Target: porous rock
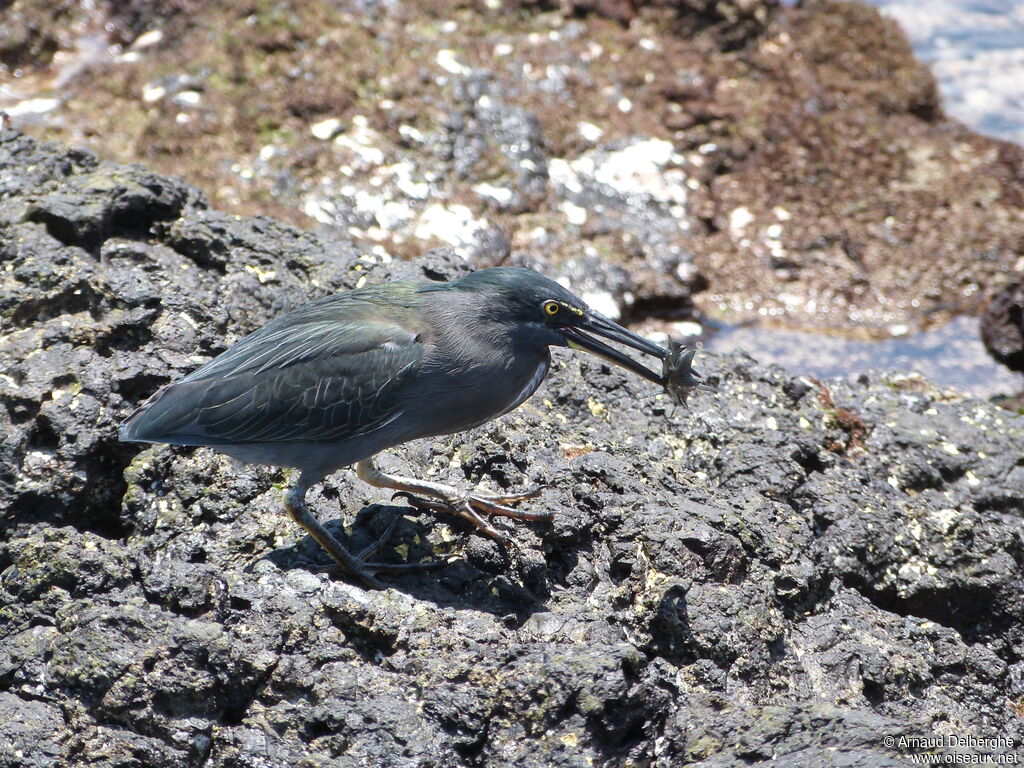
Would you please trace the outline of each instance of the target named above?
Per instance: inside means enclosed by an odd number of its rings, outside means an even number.
[[[0,324],[3,475],[0,479],[0,765],[189,766],[728,766],[773,759],[777,765],[901,766],[909,758],[899,739],[946,733],[1024,739],[1019,711],[1024,692],[1024,587],[1021,583],[1024,419],[976,400],[945,394],[909,379],[810,383],[738,356],[700,355],[698,368],[719,388],[674,411],[647,383],[602,362],[559,349],[546,386],[520,410],[470,433],[407,445],[381,458],[383,468],[503,489],[539,482],[551,485],[534,505],[557,513],[552,523],[516,525],[519,548],[504,552],[457,520],[417,514],[340,471],[309,495],[312,510],[355,548],[369,541],[396,515],[403,516],[385,558],[448,558],[444,570],[393,577],[391,589],[372,592],[331,575],[327,556],[282,513],[285,471],[235,464],[207,450],[120,444],[115,427],[142,399],[286,309],[329,292],[398,277],[452,278],[467,268],[449,253],[390,264],[261,218],[246,220],[219,214],[183,183],[6,132],[0,136]]]

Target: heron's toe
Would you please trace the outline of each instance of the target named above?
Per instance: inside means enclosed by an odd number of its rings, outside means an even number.
[[[524,521],[545,522],[553,519],[555,513],[549,512],[530,512],[516,509],[508,505],[524,498],[535,498],[533,497],[512,497],[511,503],[508,497],[495,497],[470,495],[465,502],[480,512],[493,516],[500,516]]]
[[[379,552],[390,540],[398,526],[400,519],[400,515],[394,515],[384,532],[373,542],[356,554],[356,558],[360,561],[364,563]]]
[[[538,498],[542,495],[544,491],[554,487],[550,484],[540,484],[514,494],[509,494],[497,496],[491,496],[489,495],[480,497],[492,502],[503,505],[516,504],[525,501]]]

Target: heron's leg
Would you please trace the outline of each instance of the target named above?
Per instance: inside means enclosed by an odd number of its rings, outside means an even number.
[[[389,489],[407,495],[415,506],[452,513],[465,518],[486,534],[502,542],[507,542],[507,537],[484,520],[480,513],[492,516],[500,516],[529,521],[549,521],[554,517],[552,512],[528,512],[511,508],[508,504],[539,497],[542,488],[510,496],[487,496],[471,493],[467,494],[450,485],[387,474],[379,470],[369,458],[356,463],[356,471],[359,478],[376,487]],[[427,499],[435,500],[441,503],[430,503]]]
[[[411,505],[420,510],[427,510],[459,516],[471,522],[478,530],[506,546],[510,545],[514,542],[507,534],[496,528],[486,519],[481,516],[468,502],[456,503],[417,496],[405,491],[399,491],[394,495],[405,497]]]
[[[376,578],[376,573],[431,569],[444,565],[443,561],[436,561],[425,563],[407,563],[395,564],[369,561],[386,543],[394,532],[398,522],[398,518],[392,521],[383,535],[357,555],[351,553],[329,532],[322,525],[308,509],[304,498],[310,486],[322,478],[310,479],[303,473],[287,494],[285,500],[285,508],[293,519],[316,541],[324,548],[344,573],[357,578],[371,588],[384,589],[385,585]]]

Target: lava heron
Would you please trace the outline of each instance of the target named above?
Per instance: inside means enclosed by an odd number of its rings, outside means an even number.
[[[376,573],[422,568],[423,564],[374,562],[371,558],[385,544],[398,520],[372,545],[358,554],[347,551],[306,508],[305,496],[310,487],[338,469],[353,464],[362,481],[407,495],[415,506],[450,512],[468,519],[483,532],[505,543],[507,539],[486,518],[496,515],[525,520],[549,520],[552,514],[519,511],[508,505],[537,496],[540,490],[501,498],[464,493],[448,485],[385,474],[373,465],[374,454],[407,441],[468,430],[515,409],[538,388],[550,366],[549,346],[566,346],[594,353],[666,388],[677,401],[701,381],[691,368],[692,352],[683,355],[677,345],[668,351],[602,316],[561,285],[526,268],[499,267],[480,270],[450,282],[393,282],[325,297],[288,313],[245,338],[185,378],[161,389],[123,423],[119,436],[125,441],[207,446],[243,461],[300,469],[299,477],[286,495],[286,510],[331,556],[343,571],[373,587],[382,587]],[[660,375],[595,337],[624,344],[663,361]]]

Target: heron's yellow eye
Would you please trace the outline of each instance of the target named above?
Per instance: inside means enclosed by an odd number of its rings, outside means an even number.
[[[546,301],[543,306],[544,312],[549,316],[553,316],[557,314],[560,310],[560,304],[556,301],[550,300],[552,301]]]

